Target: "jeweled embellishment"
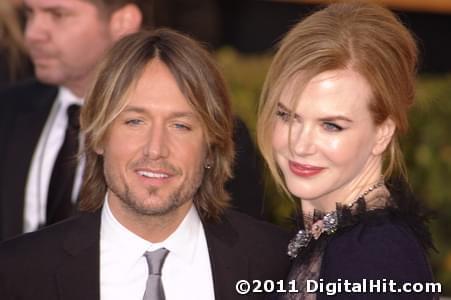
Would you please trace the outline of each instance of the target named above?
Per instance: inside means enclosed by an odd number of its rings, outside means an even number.
[[[336,211],[325,214],[323,218],[313,223],[310,230],[300,230],[296,235],[290,242],[288,246],[288,255],[293,258],[296,258],[301,250],[306,247],[307,247],[312,238],[318,239],[324,231],[328,235],[335,233],[338,227],[338,215]],[[375,184],[362,193],[351,205],[348,205],[348,209],[355,205],[359,199],[364,199],[364,197],[374,190],[384,185],[384,179],[383,177]]]
[[[299,253],[301,249],[307,247],[311,239],[314,238],[315,240],[319,238],[324,231],[327,235],[332,234],[336,231],[337,227],[337,212],[330,212],[321,219],[312,224],[311,230],[300,230],[296,235],[290,242],[288,246],[288,255],[293,258],[296,258]]]
[[[306,247],[309,243],[312,237],[312,236],[309,232],[304,230],[300,230],[296,235],[290,242],[288,246],[288,254],[289,256],[294,258],[298,255],[299,249]]]
[[[332,234],[336,231],[337,227],[337,212],[335,211],[330,213],[329,213],[324,216],[323,221],[324,226],[323,228],[323,232],[325,232],[328,234]]]

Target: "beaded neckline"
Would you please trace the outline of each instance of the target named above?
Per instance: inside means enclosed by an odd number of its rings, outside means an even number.
[[[303,229],[299,230],[295,237],[291,240],[288,246],[288,250],[287,254],[292,258],[296,258],[301,251],[303,249],[307,247],[312,239],[316,240],[324,233],[330,235],[336,232],[339,224],[339,220],[338,213],[339,209],[325,214],[322,218],[318,220],[314,220],[311,229]],[[384,185],[384,181],[382,177],[379,181],[357,197],[357,199],[350,204],[342,207],[337,203],[337,207],[350,210],[359,203],[363,203],[365,206],[365,197],[370,193],[380,187]]]

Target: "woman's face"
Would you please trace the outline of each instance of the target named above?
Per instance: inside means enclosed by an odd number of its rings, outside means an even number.
[[[372,95],[370,86],[362,76],[353,70],[345,70],[327,71],[316,76],[307,84],[294,111],[291,111],[295,80],[287,85],[278,104],[272,142],[275,159],[284,176],[287,188],[294,195],[302,199],[304,205],[328,211],[334,210],[336,202],[348,203],[380,178],[381,170],[381,155],[389,141],[391,127],[375,125],[370,114],[368,102]],[[290,124],[290,115],[295,119]]]

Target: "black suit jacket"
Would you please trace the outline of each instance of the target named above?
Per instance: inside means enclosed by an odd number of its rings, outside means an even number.
[[[63,222],[0,244],[0,298],[4,300],[16,299],[75,300],[99,300],[100,290],[99,286],[100,220],[100,211],[95,213],[86,213]],[[266,295],[258,293],[241,296],[235,292],[235,285],[238,280],[276,280],[285,279],[289,266],[286,248],[289,238],[286,232],[270,224],[256,220],[238,212],[228,210],[220,222],[204,222],[204,226],[212,269],[215,299],[219,300],[240,299],[263,299]]]
[[[41,84],[36,81],[30,80],[0,92],[0,240],[22,233],[23,223],[24,198],[26,183],[33,155],[53,103],[57,95],[57,88]]]
[[[34,152],[58,91],[57,87],[45,85],[33,80],[29,80],[13,87],[0,91],[0,241],[22,233],[23,229],[24,197],[28,174]],[[242,121],[236,118],[236,122],[234,138],[236,146],[236,158],[234,168],[234,179],[228,182],[226,186],[232,197],[232,207],[255,217],[261,216],[262,208],[262,177],[257,153],[246,126]]]

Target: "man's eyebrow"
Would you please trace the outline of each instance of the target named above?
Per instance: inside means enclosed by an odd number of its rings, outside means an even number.
[[[22,6],[24,10],[29,12],[32,11],[43,11],[48,13],[49,12],[68,11],[72,11],[73,9],[74,8],[70,5],[62,4],[52,4],[44,5],[37,7],[33,7],[26,3],[23,3]]]
[[[134,106],[126,106],[122,112],[130,112],[141,113],[145,113],[146,111],[145,109],[140,107]]]
[[[197,118],[197,116],[194,112],[186,111],[176,111],[169,114],[171,118],[193,118],[193,119]],[[131,112],[144,114],[147,113],[147,110],[141,107],[135,106],[127,106],[123,111],[124,113]]]
[[[68,11],[69,9],[69,8],[62,6],[54,5],[56,6],[51,6],[42,8],[42,10],[46,12],[63,11]]]
[[[197,115],[193,112],[175,112],[171,114],[172,117],[177,118],[193,118],[193,119],[197,118]]]

